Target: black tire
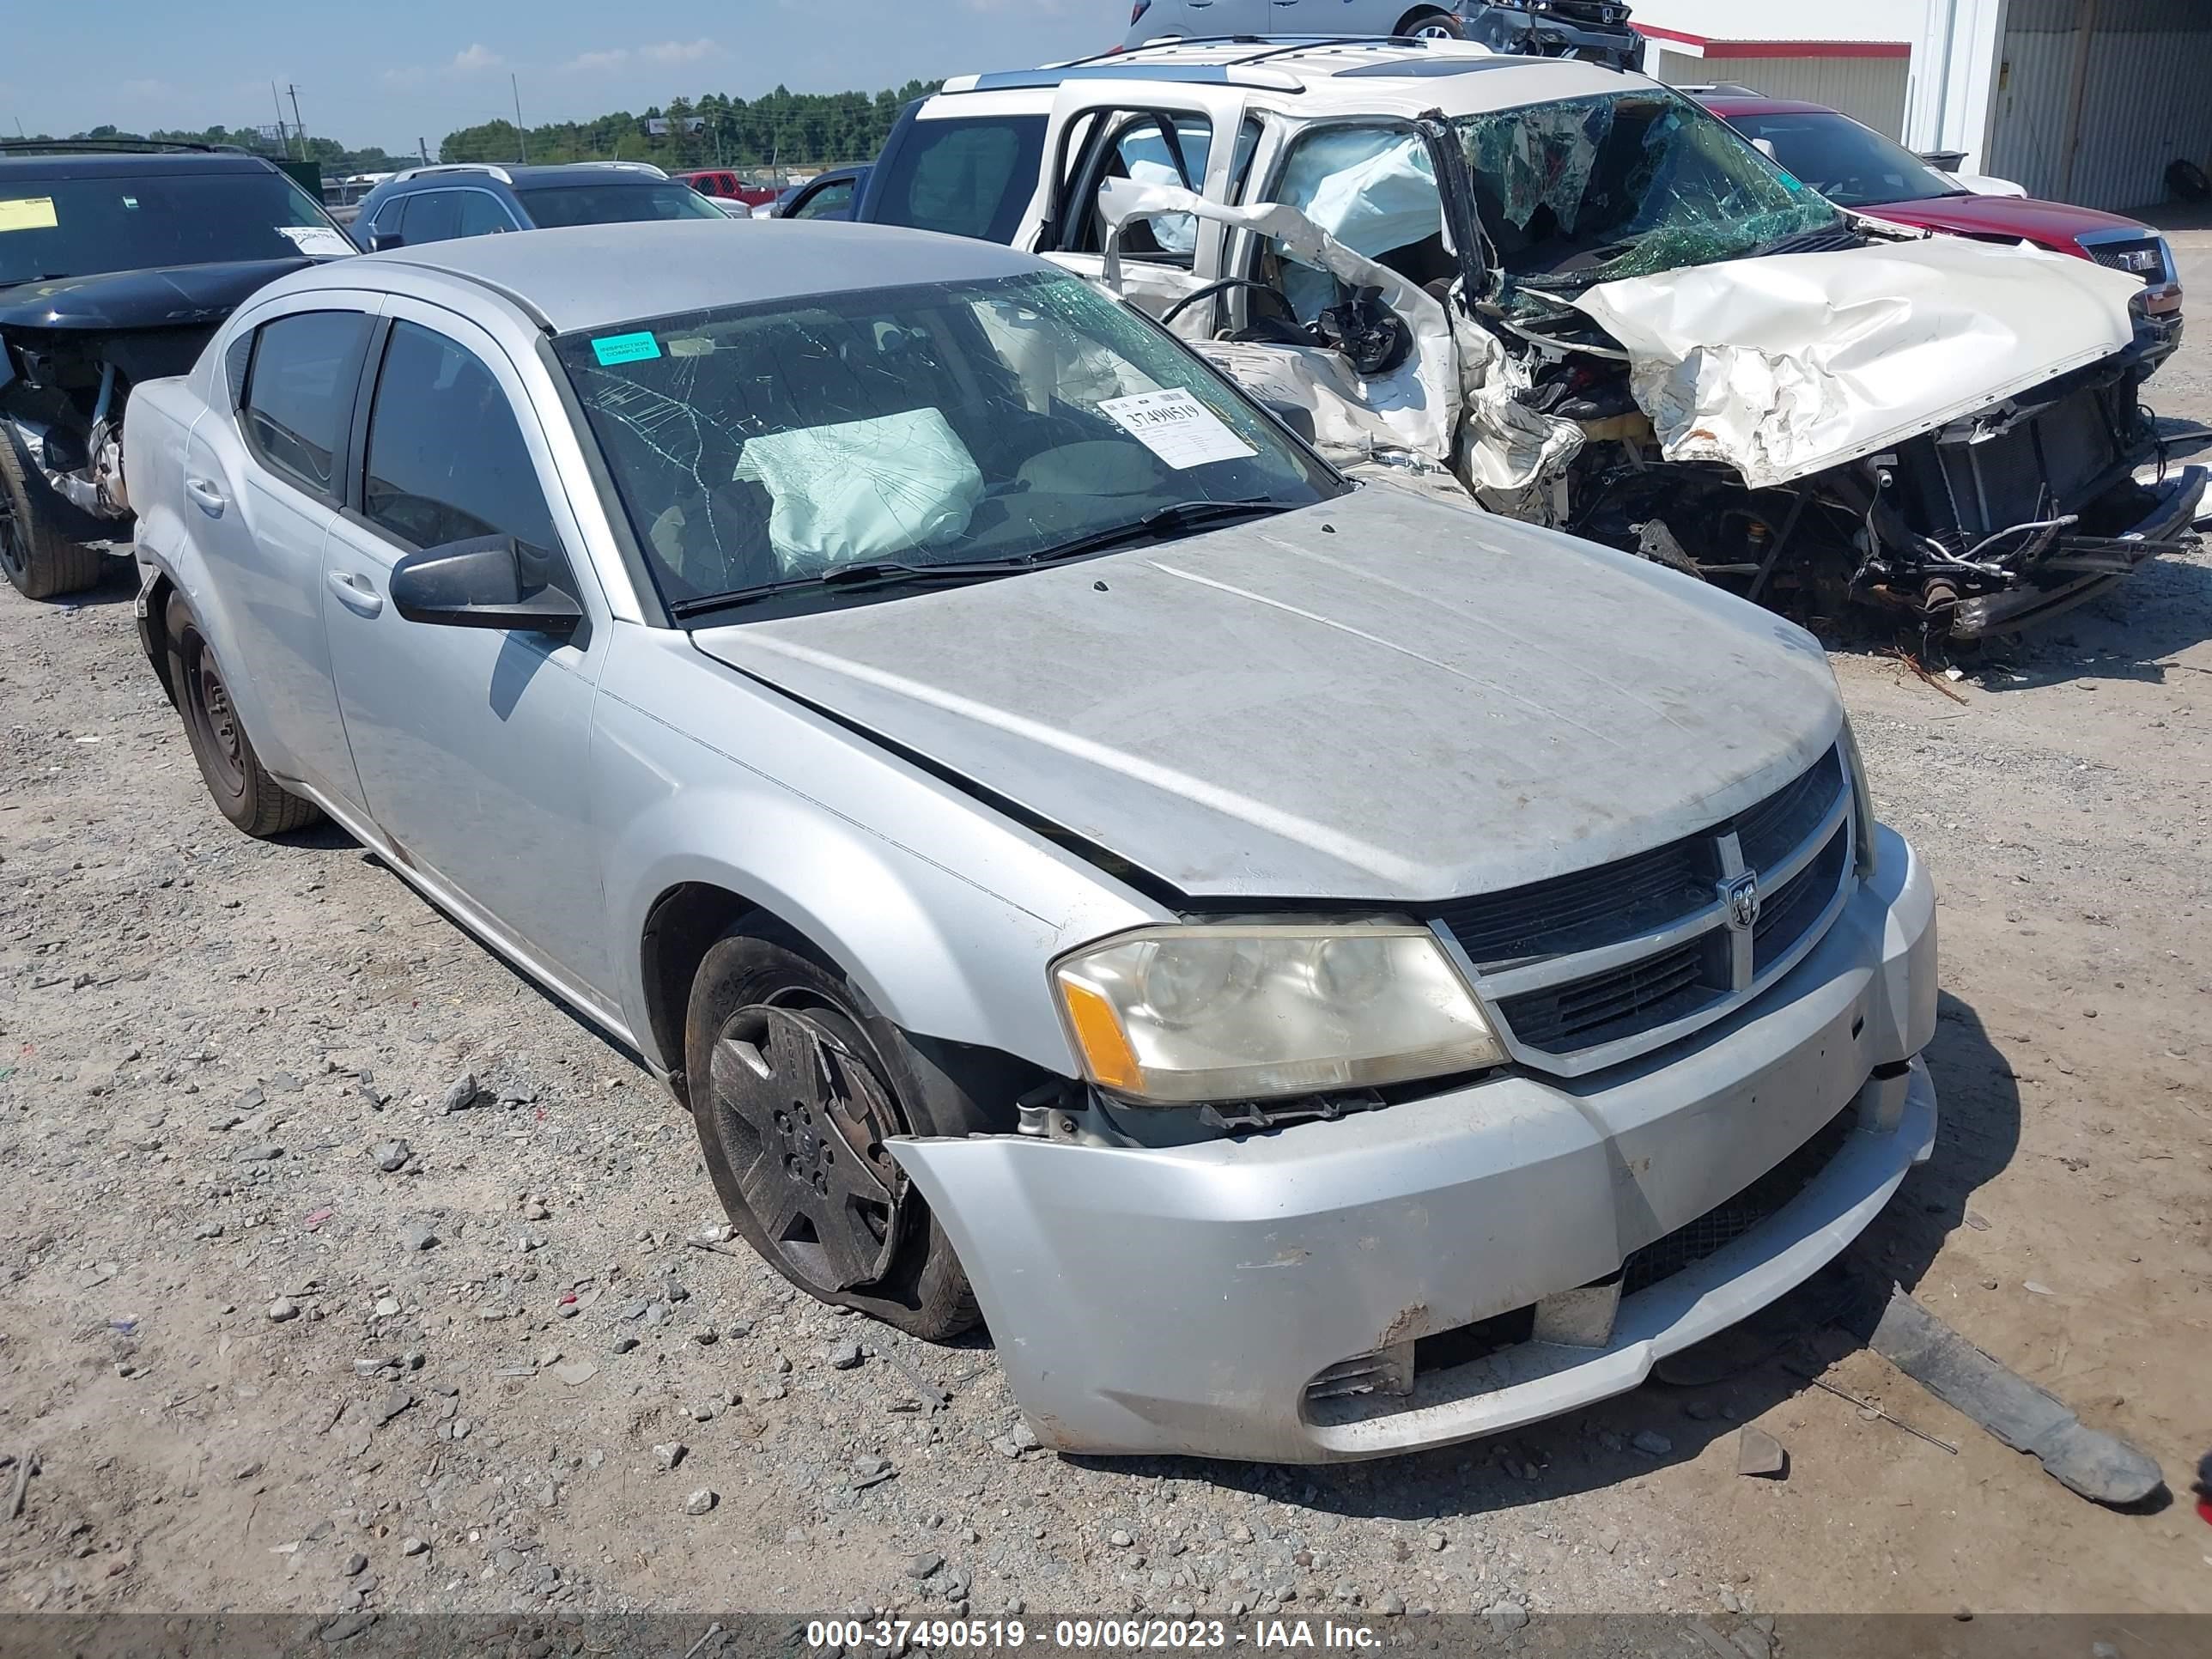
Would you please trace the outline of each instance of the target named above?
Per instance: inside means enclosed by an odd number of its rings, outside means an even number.
[[[805,952],[799,940],[758,914],[741,921],[706,953],[693,984],[684,1030],[688,1091],[706,1164],[730,1221],[770,1266],[816,1299],[860,1311],[924,1340],[945,1340],[977,1324],[980,1316],[968,1279],[942,1228],[880,1144],[886,1133],[959,1135],[984,1126],[985,1114],[841,974]]]
[[[1400,36],[1438,38],[1464,40],[1468,38],[1464,22],[1455,13],[1436,9],[1418,9],[1402,19],[1396,32]]]
[[[316,805],[288,791],[266,771],[236,714],[219,665],[182,595],[171,594],[166,613],[170,680],[204,782],[218,809],[239,830],[259,839],[298,830],[323,816]]]
[[[0,574],[27,599],[45,599],[94,586],[102,574],[103,556],[98,550],[84,545],[70,532],[74,527],[68,507],[32,466],[11,433],[0,433]]]

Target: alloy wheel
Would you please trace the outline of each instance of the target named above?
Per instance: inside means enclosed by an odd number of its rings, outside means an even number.
[[[793,1271],[810,1286],[825,1292],[848,1291],[882,1279],[896,1250],[903,1182],[883,1143],[900,1130],[896,1110],[855,1026],[842,1012],[810,999],[750,1004],[736,1010],[717,1035],[711,1054],[711,1103],[744,1203]]]

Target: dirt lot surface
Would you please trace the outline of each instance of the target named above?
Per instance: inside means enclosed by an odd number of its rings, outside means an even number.
[[[237,836],[206,802],[179,726],[137,652],[122,577],[76,608],[0,603],[0,1455],[37,1458],[21,1520],[0,1519],[0,1608],[32,1609],[907,1608],[1056,1611],[1358,1607],[1364,1612],[1597,1610],[2212,1610],[2212,1535],[2182,1499],[2155,1513],[2117,1515],[2076,1498],[1863,1350],[1840,1354],[1824,1379],[1955,1445],[1955,1455],[1766,1363],[1702,1388],[1660,1387],[1498,1442],[1377,1465],[1322,1471],[1060,1460],[1006,1438],[1018,1422],[987,1344],[936,1350],[799,1299],[739,1246],[687,1245],[720,1219],[688,1123],[650,1079],[328,830],[267,846]],[[1942,884],[1946,996],[1931,1063],[1946,1108],[1940,1146],[1857,1251],[1982,1345],[2158,1457],[2178,1494],[2212,1437],[2212,556],[2145,572],[2121,593],[1937,686],[1870,651],[1838,659],[1884,814],[1920,844]],[[2212,326],[2151,389],[2167,417],[2212,418]],[[1737,1474],[1737,1424],[1758,1423],[1789,1449],[1786,1480]],[[2212,297],[2212,234],[2183,238],[2191,291]],[[467,1109],[442,1109],[464,1073],[483,1086]]]

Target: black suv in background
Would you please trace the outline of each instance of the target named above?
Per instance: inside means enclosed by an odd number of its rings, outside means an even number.
[[[264,157],[197,146],[119,140],[0,143],[0,574],[29,598],[46,598],[93,585],[101,574],[102,544],[128,540],[131,507],[121,470],[121,435],[131,386],[147,379],[185,373],[221,322],[256,289],[313,260],[349,256],[354,246],[313,197]]]
[[[525,229],[679,218],[724,219],[722,211],[687,184],[672,179],[659,167],[642,162],[603,161],[539,166],[458,163],[434,164],[405,171],[380,185],[362,201],[352,230],[360,246],[371,251]]]

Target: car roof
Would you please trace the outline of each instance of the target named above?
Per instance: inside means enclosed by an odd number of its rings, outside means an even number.
[[[1042,68],[960,76],[949,81],[937,98],[951,106],[964,95],[1025,94],[1046,108],[1058,88],[1086,81],[1146,81],[1220,85],[1249,89],[1258,100],[1291,114],[1318,116],[1347,113],[1414,116],[1435,110],[1455,117],[1656,85],[1644,76],[1585,61],[1497,53],[1472,42],[1358,37],[1239,37],[1168,42]]]
[[[150,173],[189,174],[264,173],[276,171],[272,161],[252,154],[212,151],[112,151],[88,152],[59,150],[48,152],[0,154],[0,174],[13,177],[67,179],[146,175]]]
[[[449,240],[361,256],[300,274],[288,288],[376,286],[364,273],[386,266],[448,274],[500,293],[560,334],[684,312],[915,283],[984,281],[1007,276],[1059,271],[1054,265],[996,244],[898,228],[814,221],[741,221],[721,218],[580,226]]]

